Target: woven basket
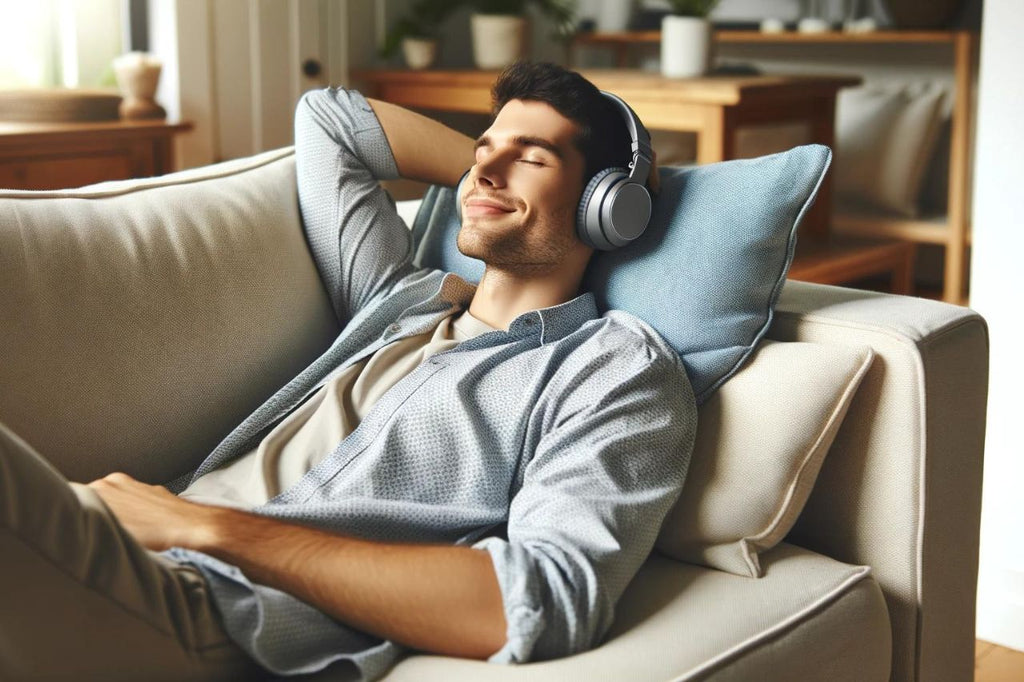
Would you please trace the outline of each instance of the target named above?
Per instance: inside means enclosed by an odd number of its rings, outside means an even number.
[[[20,90],[0,91],[0,121],[33,122],[64,122],[117,120],[119,118],[118,107],[122,97],[114,90],[38,89],[36,90]]]

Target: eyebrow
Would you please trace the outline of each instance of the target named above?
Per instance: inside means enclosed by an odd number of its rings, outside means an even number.
[[[561,160],[564,160],[564,155],[560,149],[553,143],[543,138],[531,136],[517,135],[511,138],[511,143],[517,146],[523,147],[532,146],[538,147],[551,153]],[[489,136],[484,135],[477,139],[474,149],[478,149],[482,146],[491,145],[491,140]]]

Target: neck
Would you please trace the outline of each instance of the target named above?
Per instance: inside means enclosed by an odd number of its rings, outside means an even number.
[[[582,276],[582,270],[574,277],[566,277],[565,273],[552,273],[523,275],[487,266],[470,304],[469,311],[474,317],[498,329],[507,329],[514,319],[525,312],[553,306],[570,301],[578,295]]]

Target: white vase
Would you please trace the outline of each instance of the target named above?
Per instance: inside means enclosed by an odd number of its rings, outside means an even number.
[[[474,60],[479,69],[501,69],[515,62],[523,57],[525,49],[526,21],[524,17],[516,15],[496,15],[475,14],[471,15],[471,26]]]
[[[598,32],[622,32],[627,30],[633,13],[633,0],[601,0],[596,17],[596,27]]]
[[[663,18],[661,41],[661,71],[664,76],[676,78],[698,77],[707,73],[710,61],[711,29],[710,22],[703,18],[670,15]]]
[[[432,39],[416,38],[403,38],[402,45],[403,56],[406,63],[411,69],[418,70],[426,69],[432,65],[436,57],[438,44],[436,40]]]

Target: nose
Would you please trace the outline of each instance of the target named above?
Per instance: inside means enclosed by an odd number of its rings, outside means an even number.
[[[471,174],[475,179],[477,184],[492,188],[500,188],[506,186],[507,161],[503,160],[503,155],[496,150],[479,152],[478,160]]]

